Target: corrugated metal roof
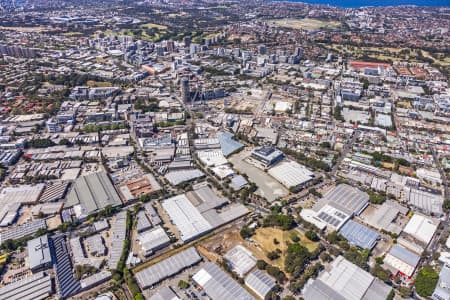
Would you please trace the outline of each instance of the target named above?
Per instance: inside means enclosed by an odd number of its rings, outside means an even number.
[[[276,286],[276,280],[271,277],[267,274],[260,270],[255,270],[251,272],[250,272],[245,279],[245,284],[263,299],[265,299],[266,295]]]
[[[326,284],[341,295],[348,300],[360,300],[366,292],[374,278],[371,274],[365,271],[347,260],[344,257],[340,256],[331,263],[332,269],[328,272],[323,272],[319,278]]]
[[[172,185],[177,185],[183,182],[188,181],[204,176],[203,172],[197,169],[193,169],[191,170],[187,170],[171,171],[166,174],[165,177]]]
[[[218,137],[223,155],[227,156],[245,146],[243,144],[237,141],[232,139],[233,136],[234,135],[228,132],[218,133]]]
[[[39,272],[23,279],[10,284],[0,288],[0,299],[19,300],[37,300],[46,299],[53,293],[52,282],[50,276],[48,276],[43,272]]]
[[[184,269],[193,265],[199,262],[202,258],[197,252],[194,247],[191,247],[170,257],[155,264],[143,270],[136,273],[135,276],[137,281],[142,288],[148,288],[173,275],[176,274]]]
[[[404,232],[409,234],[418,240],[424,242],[426,245],[430,242],[436,231],[440,220],[428,218],[421,215],[416,214],[412,216],[412,217],[406,226],[403,230]]]
[[[162,287],[153,295],[148,299],[151,300],[176,300],[181,299],[177,297],[177,296],[172,290],[170,287]]]
[[[416,267],[419,261],[420,261],[420,257],[412,252],[401,246],[396,244],[397,245],[394,245],[388,253],[397,258],[411,266]]]
[[[303,298],[306,300],[319,300],[317,299],[326,300],[347,300],[342,296],[334,290],[319,279],[316,279],[316,280],[308,282],[303,291]]]
[[[253,268],[256,264],[256,259],[249,250],[240,245],[237,245],[226,253],[224,257],[231,265],[232,268],[238,275],[243,276]]]
[[[193,276],[193,280],[199,284],[203,288],[210,298],[214,300],[228,300],[232,299],[247,300],[254,300],[256,299],[226,273],[219,268],[218,266],[211,262],[209,262]]]
[[[162,202],[162,206],[169,216],[171,220],[177,227],[181,234],[181,239],[184,241],[188,241],[214,228],[211,225],[201,214],[187,198],[184,194],[182,194],[165,200]]]
[[[116,269],[118,263],[122,254],[123,248],[123,244],[126,237],[126,229],[127,211],[120,211],[115,217],[115,222],[112,228],[113,232],[112,234],[112,238],[110,250],[110,254],[108,264],[110,269]]]
[[[118,195],[106,173],[102,171],[102,172],[93,173],[85,176],[79,177],[76,181],[73,188],[69,193],[64,207],[71,207],[80,204],[86,209],[86,213],[89,214],[102,209],[109,205],[113,206],[117,206],[122,204]]]
[[[340,232],[351,244],[359,247],[365,249],[372,249],[375,245],[379,236],[377,232],[363,225],[353,221],[349,220],[340,230]]]
[[[324,197],[327,200],[335,203],[342,206],[347,209],[353,213],[358,214],[368,205],[369,201],[369,195],[366,193],[358,189],[346,184],[340,184],[335,188],[328,192]]]
[[[294,161],[284,161],[279,163],[275,166],[269,169],[268,173],[272,176],[278,181],[288,188],[295,187],[304,184],[313,179],[314,173],[310,171],[305,167],[301,165]]]

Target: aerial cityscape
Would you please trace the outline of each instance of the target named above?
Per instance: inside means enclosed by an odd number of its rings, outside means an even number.
[[[330,1],[206,0],[0,0],[0,300],[74,299],[79,300],[295,300],[374,300],[417,299],[450,300],[450,2],[443,0]]]

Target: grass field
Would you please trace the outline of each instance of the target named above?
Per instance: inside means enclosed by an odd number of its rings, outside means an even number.
[[[399,47],[400,48],[384,47],[368,47],[348,46],[337,44],[333,44],[330,46],[325,46],[343,54],[349,54],[357,58],[366,55],[374,59],[385,61],[391,60],[392,61],[403,61],[407,60],[412,62],[417,61],[421,61],[418,58],[418,51],[411,49]],[[429,58],[433,59],[435,63],[444,66],[450,66],[450,57],[445,57],[441,59],[433,56],[427,51],[421,50],[423,57]],[[400,53],[405,50],[410,50],[409,54]]]
[[[69,32],[62,34],[67,37],[79,36],[83,35],[82,33],[78,32]]]
[[[45,32],[50,30],[50,28],[42,26],[32,27],[10,27],[0,26],[0,30],[14,31],[23,32],[30,32],[36,33]]]
[[[166,28],[168,28],[161,25],[160,25],[149,23],[148,23],[141,26],[140,30],[126,29],[122,29],[119,31],[114,31],[110,30],[104,31],[105,35],[120,36],[129,36],[135,39],[139,39],[147,41],[155,42],[159,40],[161,35],[165,34],[166,32]],[[159,31],[151,35],[147,33],[146,29],[154,29]],[[136,35],[135,32],[140,32]],[[148,27],[143,27],[146,26]]]
[[[280,258],[269,262],[266,256],[265,260],[278,267],[284,271],[284,262],[287,249],[289,243],[293,243],[291,236],[295,234],[300,238],[300,244],[306,247],[310,251],[314,251],[318,247],[318,243],[310,240],[306,238],[302,232],[296,229],[288,231],[283,231],[280,229],[269,227],[264,228],[258,228],[252,238],[259,247],[261,248],[265,255],[269,252],[274,251],[278,248],[281,252]],[[278,242],[278,244],[273,243],[275,238]]]
[[[152,23],[147,23],[140,26],[143,28],[156,28],[162,30],[168,29],[166,28],[168,27],[163,25]]]
[[[269,20],[268,23],[272,25],[282,27],[294,29],[301,29],[310,31],[314,30],[325,29],[333,29],[338,27],[342,24],[337,21],[324,21],[316,19],[307,18],[301,19],[294,19],[289,18],[285,19],[277,19]]]

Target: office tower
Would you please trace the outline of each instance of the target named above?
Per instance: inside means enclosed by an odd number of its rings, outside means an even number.
[[[184,102],[188,102],[190,99],[189,79],[190,78],[185,77],[184,76],[181,80],[181,92],[182,98]]]
[[[191,38],[190,36],[186,36],[185,38],[184,36],[184,44],[185,48],[189,48],[191,44]]]
[[[267,51],[266,48],[266,46],[264,45],[259,45],[258,48],[258,53],[261,55],[265,55]]]

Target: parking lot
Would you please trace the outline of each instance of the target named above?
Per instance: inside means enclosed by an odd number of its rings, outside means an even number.
[[[258,187],[256,194],[262,196],[270,202],[274,201],[278,198],[283,197],[289,194],[288,190],[272,177],[262,170],[247,162],[246,159],[250,156],[251,152],[250,150],[244,150],[239,153],[230,157],[229,159],[233,165],[235,169],[242,173],[244,173],[248,176],[250,181],[254,182]]]

